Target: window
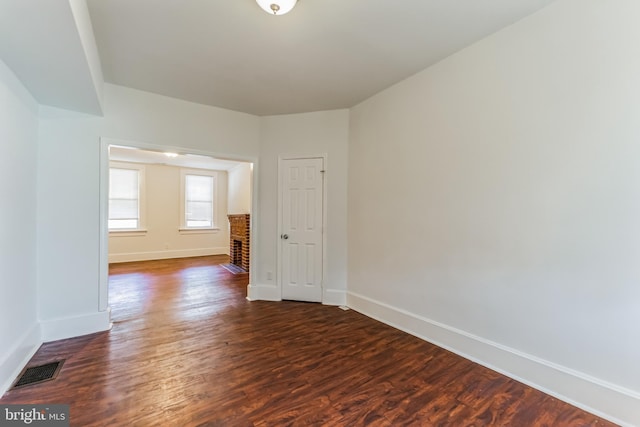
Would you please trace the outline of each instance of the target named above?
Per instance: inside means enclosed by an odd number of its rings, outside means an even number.
[[[183,170],[182,173],[183,192],[182,209],[182,229],[210,229],[215,227],[215,172],[210,172],[204,171],[200,172]]]
[[[108,227],[110,231],[117,230],[137,230],[142,228],[141,211],[141,190],[143,174],[143,168],[136,165],[132,167],[110,167],[109,172],[109,204]]]

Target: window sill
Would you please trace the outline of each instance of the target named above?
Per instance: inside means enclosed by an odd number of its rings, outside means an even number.
[[[145,229],[124,229],[120,230],[109,230],[109,236],[112,237],[124,237],[139,236],[143,236],[147,234],[147,230]]]
[[[213,227],[209,228],[179,228],[179,233],[182,234],[186,235],[191,234],[212,234],[217,233],[221,230],[220,229],[216,227]]]

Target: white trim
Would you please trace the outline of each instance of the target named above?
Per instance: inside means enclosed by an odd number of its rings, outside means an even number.
[[[179,234],[185,234],[183,235],[194,234],[214,234],[219,232],[220,231],[220,227],[210,227],[208,228],[179,228],[178,230]]]
[[[283,166],[282,164],[285,159],[282,155],[278,157],[277,172],[277,205],[276,209],[277,221],[277,232],[275,237],[277,242],[276,261],[276,275],[275,279],[277,294],[277,299],[273,299],[276,301],[282,301],[282,261],[283,257],[282,240],[279,236],[282,236],[283,232],[282,220],[283,216],[282,208],[283,200]],[[260,296],[260,291],[256,293]],[[258,297],[257,299],[262,299]]]
[[[110,319],[110,308],[109,310],[80,315],[41,321],[42,341],[49,342],[64,339],[105,331],[110,330],[112,326]]]
[[[17,377],[42,344],[40,324],[35,322],[20,338],[12,348],[8,350],[7,355],[0,363],[0,398],[9,389]]]
[[[111,229],[113,230],[109,230],[109,237],[125,237],[144,236],[148,233],[146,229]]]
[[[247,287],[247,294],[246,299],[249,301],[254,301],[259,300],[257,287],[256,285],[248,284]]]
[[[259,208],[258,201],[258,178],[259,174],[258,165],[255,161],[250,167],[251,173],[251,190],[250,223],[250,260],[249,283],[247,286],[247,296],[249,296],[251,284],[257,280],[257,274],[256,270],[258,265],[256,261],[257,253],[257,248],[259,243],[258,234],[259,224],[257,220]]]
[[[165,259],[182,258],[203,256],[229,254],[229,247],[213,247],[211,248],[181,249],[173,250],[126,253],[110,254],[108,257],[110,263],[116,263]]]
[[[258,284],[260,285],[250,284],[247,289],[247,299],[250,301],[256,301],[260,300],[265,301],[281,301],[281,294],[280,289],[277,285]]]
[[[98,308],[100,312],[108,310],[108,242],[109,238],[108,221],[108,200],[109,196],[108,192],[109,170],[109,141],[100,137],[99,158],[99,253],[99,275],[98,282],[99,306]]]
[[[347,298],[347,294],[345,290],[329,289],[325,289],[323,295],[323,299],[322,304],[326,305],[337,306],[341,306],[346,305]]]
[[[640,395],[636,392],[536,357],[455,328],[386,304],[353,292],[347,292],[347,302],[349,307],[359,312],[424,340],[432,343],[557,398],[622,426],[640,425]]]

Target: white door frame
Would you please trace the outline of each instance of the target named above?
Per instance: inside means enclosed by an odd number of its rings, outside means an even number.
[[[277,233],[276,237],[277,243],[277,259],[276,274],[279,299],[282,300],[283,287],[282,278],[283,243],[280,237],[283,232],[283,226],[282,222],[283,214],[282,208],[283,198],[283,160],[290,160],[318,158],[323,158],[323,201],[322,224],[322,279],[321,283],[322,295],[322,303],[325,302],[326,283],[327,273],[327,239],[326,235],[327,225],[327,210],[328,166],[327,153],[321,154],[283,154],[278,157],[278,187],[277,191],[278,195],[277,204]]]
[[[109,145],[120,145],[154,151],[186,153],[239,161],[253,164],[252,179],[251,223],[250,236],[251,243],[250,248],[250,265],[248,290],[251,285],[256,279],[256,256],[257,244],[255,244],[258,234],[258,221],[259,213],[257,185],[257,181],[259,174],[257,157],[246,157],[205,151],[182,147],[151,144],[149,143],[101,137],[99,152],[99,284],[99,311],[106,311],[110,310],[108,303],[108,190],[109,168]]]

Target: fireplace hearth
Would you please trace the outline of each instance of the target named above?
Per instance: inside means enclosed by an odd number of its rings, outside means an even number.
[[[250,262],[250,214],[235,214],[233,215],[228,215],[230,226],[230,262],[235,265],[249,272]]]

